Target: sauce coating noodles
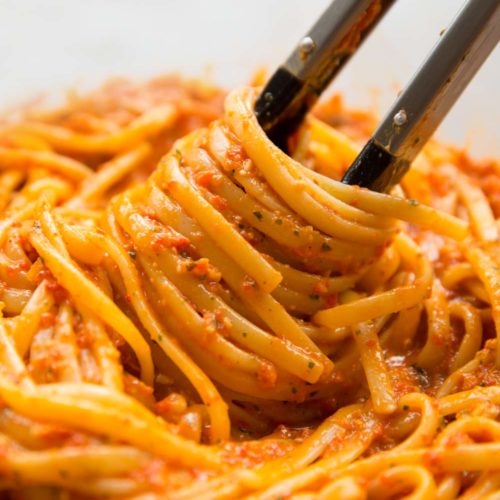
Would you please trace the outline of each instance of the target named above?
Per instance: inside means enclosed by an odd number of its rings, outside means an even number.
[[[462,151],[430,142],[403,181],[391,194],[380,194],[338,182],[370,132],[374,121],[368,113],[345,110],[337,96],[320,106],[290,142],[292,156],[285,155],[266,138],[251,110],[258,90],[248,87],[226,94],[207,84],[166,77],[141,85],[115,80],[87,97],[72,97],[65,108],[42,114],[27,109],[18,120],[5,120],[0,131],[0,392],[1,488],[14,498],[154,498],[349,499],[410,498],[415,499],[496,498],[500,487],[500,351],[497,340],[500,333],[500,168],[496,161],[473,161]]]

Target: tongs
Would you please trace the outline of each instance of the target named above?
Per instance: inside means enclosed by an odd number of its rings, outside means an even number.
[[[467,0],[463,7],[389,111],[342,179],[344,183],[366,187],[376,191],[385,192],[398,183],[414,159],[446,115],[500,39],[500,0]],[[262,127],[275,144],[285,150],[289,136],[296,130],[323,91],[395,1],[392,0],[334,0],[307,35],[303,37],[288,59],[272,76],[255,103],[255,112]]]

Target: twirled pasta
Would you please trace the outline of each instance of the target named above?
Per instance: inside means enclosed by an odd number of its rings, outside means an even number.
[[[500,306],[499,185],[491,179],[500,173],[497,162],[474,163],[460,151],[430,142],[402,184],[388,195],[341,184],[337,179],[351,162],[370,126],[370,116],[342,109],[337,97],[322,105],[290,142],[291,158],[274,146],[261,130],[252,110],[257,90],[249,87],[228,94],[222,111],[223,93],[210,85],[168,77],[138,86],[119,80],[53,114],[30,113],[0,131],[0,267],[2,315],[0,319],[0,436],[3,462],[0,488],[31,498],[58,498],[58,491],[76,492],[84,497],[166,498],[410,498],[421,499],[482,498],[498,493],[500,483],[499,364]]]

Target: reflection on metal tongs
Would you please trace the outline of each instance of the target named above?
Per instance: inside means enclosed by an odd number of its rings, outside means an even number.
[[[410,166],[413,160],[451,108],[500,39],[500,0],[468,0],[395,103],[342,179],[345,183],[358,185],[379,191],[386,191],[399,181]],[[274,143],[284,149],[289,135],[294,132],[321,93],[393,2],[378,1],[334,0],[307,36],[303,38],[286,63],[276,71],[255,103],[255,111],[261,125]]]

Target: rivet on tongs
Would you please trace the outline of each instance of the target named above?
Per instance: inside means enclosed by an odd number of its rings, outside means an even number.
[[[264,100],[269,103],[273,101],[274,97],[272,93],[270,92],[265,92],[264,95]]]
[[[394,125],[399,127],[404,125],[407,121],[407,114],[405,110],[401,109],[394,115],[393,120]]]
[[[305,59],[314,51],[315,47],[316,49],[316,44],[312,38],[308,36],[304,36],[299,43],[300,58]]]

